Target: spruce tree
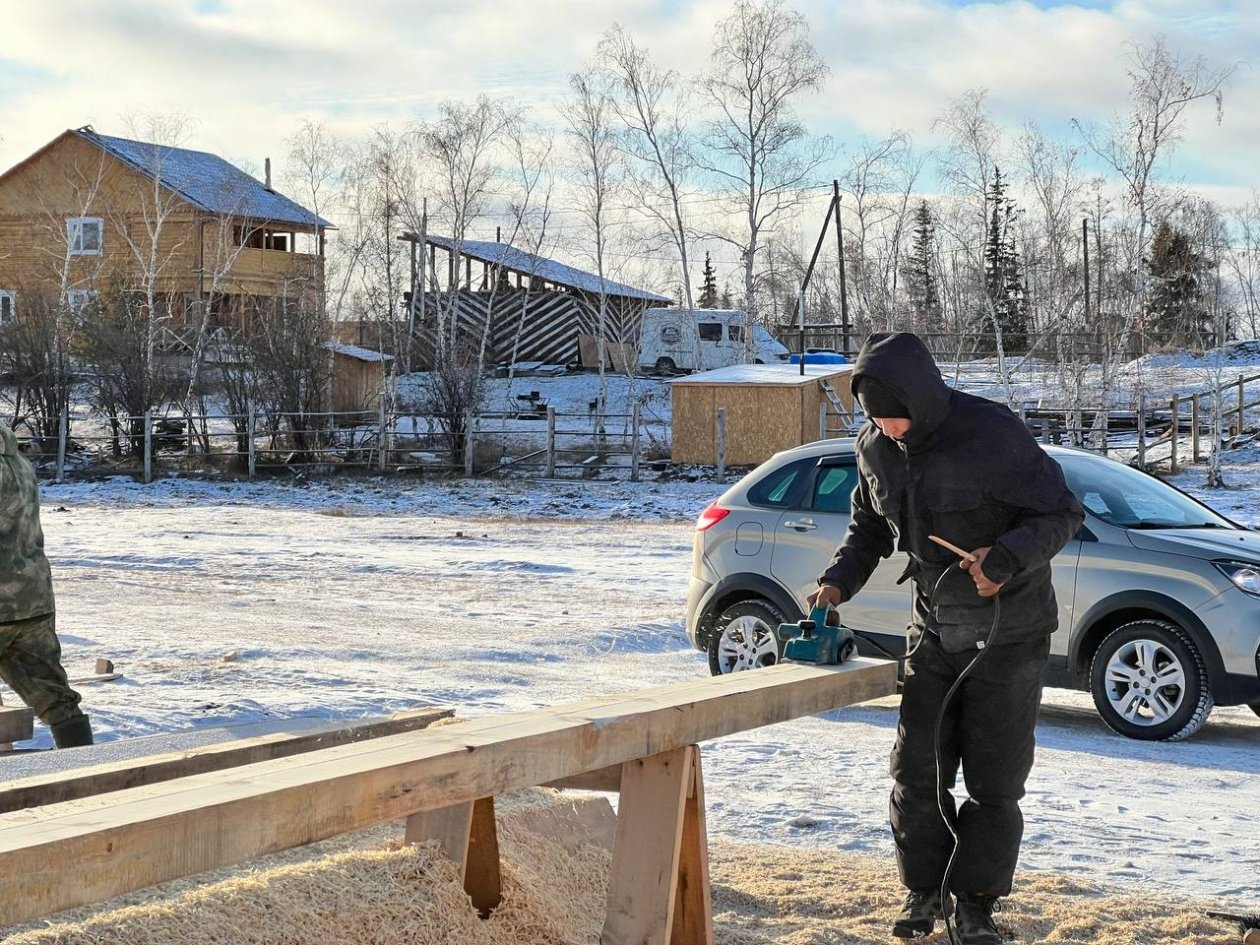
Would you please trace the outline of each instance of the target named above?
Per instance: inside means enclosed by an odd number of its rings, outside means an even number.
[[[924,199],[915,211],[911,251],[904,271],[910,303],[914,314],[915,331],[932,333],[943,331],[943,311],[936,274],[937,268],[935,226],[929,204]]]
[[[1146,327],[1157,335],[1160,342],[1182,346],[1191,346],[1201,341],[1211,330],[1210,315],[1204,298],[1203,279],[1207,266],[1205,257],[1194,251],[1189,235],[1165,220],[1158,225],[1146,265],[1151,278],[1147,302]]]
[[[722,309],[731,310],[733,303],[729,285],[725,285],[720,300]]]
[[[698,304],[701,309],[713,309],[717,307],[718,298],[715,273],[712,265],[710,252],[706,251],[704,264],[702,288]]]
[[[1021,273],[1021,263],[1015,244],[1014,222],[1016,205],[1006,194],[1007,185],[1003,179],[999,168],[995,167],[993,184],[988,193],[988,202],[991,208],[984,250],[984,283],[986,299],[985,309],[980,314],[979,323],[983,326],[980,349],[993,351],[997,350],[997,335],[1000,330],[1003,351],[1027,351],[1029,307],[1026,288]]]

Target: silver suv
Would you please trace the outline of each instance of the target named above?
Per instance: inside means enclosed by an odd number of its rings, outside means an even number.
[[[1105,723],[1124,736],[1150,740],[1185,738],[1200,729],[1214,705],[1248,705],[1260,715],[1260,534],[1237,525],[1177,489],[1148,474],[1083,451],[1046,446],[1087,511],[1085,524],[1052,563],[1061,627],[1053,637],[1047,685],[1089,691]],[[743,478],[700,514],[696,528],[685,627],[695,647],[707,651],[714,675],[775,663],[781,654],[774,632],[779,622],[796,621],[849,523],[849,502],[858,475],[852,438],[817,442],[777,454]],[[840,608],[842,621],[898,653],[903,651],[910,609],[909,584],[895,584],[905,567],[904,554],[884,560],[861,593]]]

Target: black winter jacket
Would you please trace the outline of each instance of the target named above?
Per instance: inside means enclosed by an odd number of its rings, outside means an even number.
[[[1001,583],[1000,616],[994,644],[1025,642],[1053,632],[1058,625],[1050,562],[1083,523],[1084,511],[1066,484],[1060,466],[1043,451],[1019,419],[1003,405],[948,388],[928,350],[915,334],[873,334],[857,356],[852,378],[856,388],[864,377],[878,378],[906,405],[912,425],[904,441],[894,441],[868,421],[856,437],[859,479],[852,498],[851,523],[832,561],[818,582],[838,587],[848,601],[862,588],[881,559],[900,549],[910,557],[904,578],[914,579],[913,626],[937,631],[946,650],[958,653],[985,640],[993,622],[992,599],[980,598],[970,574],[958,567],[959,558],[927,539],[933,533],[968,551],[991,546],[981,569],[992,582]]]

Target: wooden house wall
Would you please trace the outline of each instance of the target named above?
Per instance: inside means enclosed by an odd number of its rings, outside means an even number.
[[[74,134],[66,134],[16,168],[0,182],[0,288],[56,296],[61,289],[61,270],[68,262],[67,287],[103,291],[115,275],[134,290],[141,284],[143,268],[122,234],[125,228],[135,233],[133,240],[147,253],[149,237],[145,231],[144,208],[154,202],[154,181]],[[199,276],[204,263],[208,273],[230,257],[233,218],[207,215],[169,191],[162,190],[158,198],[169,210],[159,236],[156,257],[161,270],[156,288],[163,294],[197,293],[210,290],[210,278]],[[222,293],[274,297],[288,286],[322,281],[323,261],[319,256],[244,248],[219,286]],[[102,219],[102,252],[98,255],[66,256],[67,219],[82,216]]]

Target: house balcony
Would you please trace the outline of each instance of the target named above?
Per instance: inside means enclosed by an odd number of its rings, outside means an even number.
[[[280,289],[286,281],[293,282],[318,283],[322,281],[324,269],[324,258],[318,255],[249,247],[245,247],[240,250],[225,281],[233,284],[233,288],[247,293],[269,295]]]

